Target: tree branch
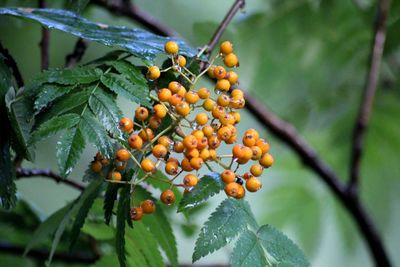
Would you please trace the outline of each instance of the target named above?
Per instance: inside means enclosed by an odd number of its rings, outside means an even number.
[[[48,28],[42,27],[42,38],[39,45],[40,45],[41,51],[41,70],[48,69],[49,65],[49,37],[50,37]],[[39,0],[39,8],[46,8],[47,6],[46,1],[44,0]]]
[[[18,168],[16,171],[16,177],[19,178],[25,178],[34,177],[38,176],[51,179],[55,181],[57,183],[63,183],[76,189],[80,191],[82,191],[86,188],[84,186],[74,181],[64,178],[50,170],[42,169],[30,169]]]
[[[16,62],[15,62],[14,58],[10,55],[8,50],[2,46],[1,42],[0,44],[0,53],[4,56],[6,65],[10,68],[15,78],[18,87],[22,87],[24,84],[24,83],[23,79]]]
[[[76,43],[74,47],[74,49],[70,55],[69,53],[66,57],[66,61],[65,66],[68,67],[72,67],[76,65],[76,64],[80,62],[88,46],[88,42],[85,40],[81,38],[79,38]]]
[[[390,6],[390,0],[380,0],[378,4],[378,8],[375,26],[375,30],[369,62],[369,69],[366,78],[362,99],[353,132],[351,157],[350,172],[350,180],[348,186],[349,192],[355,196],[357,196],[358,186],[360,178],[360,168],[366,131],[368,126],[369,118],[372,108],[377,88],[377,85],[379,77],[379,72],[384,46],[386,34],[386,23]]]

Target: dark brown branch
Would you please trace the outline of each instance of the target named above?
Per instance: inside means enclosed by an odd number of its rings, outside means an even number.
[[[369,62],[369,69],[367,74],[361,103],[353,132],[351,157],[350,172],[350,179],[348,187],[350,193],[356,196],[358,189],[358,185],[360,177],[360,168],[362,155],[363,153],[364,139],[368,124],[369,118],[372,108],[379,78],[379,72],[384,46],[386,34],[386,23],[389,11],[390,4],[390,0],[381,0],[378,4],[378,8],[375,27],[375,31],[372,46]]]
[[[14,76],[17,83],[18,87],[22,87],[24,84],[24,83],[23,79],[16,62],[15,61],[13,57],[12,57],[7,49],[3,47],[1,43],[0,44],[0,53],[4,56],[6,65],[10,68]]]
[[[210,43],[209,41],[208,47],[206,53],[209,54],[213,51],[216,45],[219,41],[222,35],[231,21],[232,19],[239,10],[239,9],[243,8],[245,4],[245,0],[236,0],[224,18],[219,25],[217,29],[212,37]]]
[[[76,65],[76,64],[80,62],[88,46],[88,42],[81,38],[79,38],[74,47],[74,49],[70,55],[69,53],[66,57],[66,61],[65,66],[68,67],[72,67]]]
[[[72,263],[93,264],[99,259],[99,255],[92,255],[88,253],[82,253],[82,252],[71,254],[63,253],[59,252],[55,252],[53,257],[53,261],[59,261],[61,262]],[[0,241],[0,253],[4,253],[13,254],[17,256],[21,257],[24,252],[25,247],[9,244],[8,242]],[[49,251],[45,249],[32,249],[27,255],[27,257],[38,260],[45,261],[49,258]]]
[[[29,169],[19,168],[16,170],[16,174],[17,178],[22,178],[37,177],[42,177],[51,179],[58,183],[63,183],[76,189],[80,191],[82,191],[86,188],[84,186],[74,181],[64,178],[50,170],[42,169]]]
[[[42,27],[42,38],[39,45],[40,45],[41,51],[41,70],[48,69],[49,65],[49,40],[50,36],[48,28]],[[44,0],[39,0],[39,8],[46,8],[47,6],[46,1]]]

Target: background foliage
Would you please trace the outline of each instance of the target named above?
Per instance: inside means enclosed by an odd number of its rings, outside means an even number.
[[[255,0],[247,2],[246,13],[238,15],[224,37],[233,41],[242,65],[238,70],[243,84],[256,96],[283,118],[293,123],[317,151],[342,177],[346,177],[348,167],[351,131],[364,81],[374,18],[374,1],[365,0],[343,1],[316,0],[300,1],[270,1]],[[304,169],[293,153],[264,132],[271,141],[277,163],[264,179],[264,187],[261,193],[247,197],[261,224],[270,223],[280,229],[284,229],[304,250],[314,266],[372,266],[366,248],[353,224],[344,210],[327,189],[311,173]],[[395,265],[400,263],[400,255],[396,253],[400,240],[400,235],[396,229],[400,221],[400,214],[395,204],[399,201],[400,178],[397,153],[400,148],[400,127],[398,120],[400,113],[400,52],[398,31],[400,24],[400,5],[398,1],[393,1],[379,87],[367,139],[365,156],[362,167],[362,198],[384,237],[386,246]],[[174,29],[194,46],[206,43],[229,6],[225,1],[172,1],[134,1],[140,6]],[[28,200],[36,214],[27,213],[23,220],[28,220],[25,228],[11,225],[1,219],[0,237],[21,244],[26,244],[29,235],[41,219],[63,206],[68,201],[76,198],[77,192],[67,187],[45,180],[31,179],[18,182],[19,197]],[[15,58],[26,81],[39,71],[39,56],[40,26],[3,16],[0,19],[0,37],[3,44]],[[198,228],[220,202],[221,198],[216,198],[198,214],[198,218],[189,223],[177,217],[174,225],[180,233],[177,240],[181,262],[189,262]],[[76,38],[57,31],[51,31],[51,67],[63,66],[65,57],[71,50]],[[90,6],[83,11],[83,16],[95,21],[112,25],[127,25],[137,27],[132,22],[116,17],[97,7]],[[38,144],[36,162],[40,167],[56,169],[57,164],[53,153],[57,138]],[[83,153],[85,160],[78,161],[78,167],[70,176],[79,181],[95,150],[88,147]],[[30,266],[35,264],[27,259],[0,254],[0,260],[7,266]],[[226,263],[233,247],[229,247],[199,262]],[[110,50],[92,42],[83,60],[87,62]],[[99,225],[87,224],[83,230],[100,239],[111,239],[106,231],[96,230]],[[124,114],[131,114],[132,106],[126,101],[120,99],[120,106]],[[32,6],[31,1],[5,1],[4,5]],[[105,257],[96,266],[108,266],[117,259]],[[255,126],[254,122],[248,114],[242,127]],[[251,242],[252,234],[242,236],[245,242]],[[55,7],[63,7],[61,2],[50,4]],[[20,203],[22,209],[28,209]]]

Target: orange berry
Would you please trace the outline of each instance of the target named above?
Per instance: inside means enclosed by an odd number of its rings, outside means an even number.
[[[248,129],[245,131],[245,134],[249,134],[253,135],[256,141],[259,139],[259,135],[258,131],[252,128]]]
[[[224,64],[228,67],[235,67],[239,65],[239,62],[237,57],[234,53],[230,53],[225,56],[223,62],[224,60]]]
[[[218,119],[225,114],[225,108],[221,106],[215,106],[212,110],[212,116],[217,119]]]
[[[195,130],[190,134],[196,137],[197,140],[198,138],[198,140],[204,137],[204,134],[202,130]]]
[[[209,159],[210,155],[210,153],[208,149],[205,148],[201,150],[199,157],[203,159],[203,161],[205,161]]]
[[[187,92],[186,88],[182,86],[181,87],[177,93],[179,95],[184,98]]]
[[[177,59],[178,64],[180,67],[184,67],[185,66],[187,62],[185,57],[181,55],[179,55]]]
[[[168,136],[162,136],[158,138],[158,144],[160,144],[164,146],[168,150],[170,146],[173,142]]]
[[[219,117],[219,121],[220,121],[222,125],[226,126],[229,125],[233,125],[235,123],[235,119],[234,118],[230,113],[227,113]]]
[[[137,208],[132,208],[130,211],[130,215],[132,220],[137,221],[141,220],[143,216],[143,211],[141,207],[135,207]]]
[[[198,140],[197,149],[200,150],[201,150],[207,147],[208,145],[208,138],[204,136],[205,137],[203,137],[199,139]]]
[[[231,132],[229,128],[225,126],[224,126],[220,128],[217,133],[218,134],[218,138],[225,141],[229,139],[231,136]]]
[[[206,99],[203,103],[202,107],[207,111],[209,111],[213,110],[213,109],[215,106],[215,102],[211,99]]]
[[[232,197],[236,197],[237,196],[240,189],[239,190],[240,185],[239,184],[235,182],[231,182],[231,183],[226,184],[224,190],[227,195]]]
[[[235,124],[240,122],[241,116],[239,112],[233,111],[235,112],[230,112],[230,113],[234,118],[235,122],[233,123]]]
[[[93,161],[91,164],[91,170],[96,173],[102,172],[101,171],[103,166],[100,161]]]
[[[198,113],[195,118],[196,123],[199,125],[205,125],[208,121],[208,115],[205,113]]]
[[[217,157],[217,153],[215,149],[209,149],[209,155],[210,153],[209,159],[211,160],[215,160]]]
[[[190,104],[194,104],[198,102],[200,98],[199,97],[198,93],[194,91],[189,91],[185,94],[184,98],[185,97],[186,102],[188,102]]]
[[[228,95],[222,94],[218,96],[217,100],[217,104],[220,106],[221,106],[225,107],[229,105],[230,101],[230,97]]]
[[[144,129],[146,130],[142,129],[139,133],[140,138],[141,137],[143,141],[151,141],[154,137],[154,132],[149,128]]]
[[[245,196],[245,192],[246,192],[243,186],[241,185],[239,185],[239,189],[237,195],[235,197],[236,199],[240,199],[244,197]]]
[[[158,91],[158,96],[159,100],[163,102],[167,102],[172,95],[172,92],[168,89],[167,88],[163,88]]]
[[[117,171],[112,171],[114,172],[110,172],[108,176],[108,180],[109,179],[116,181],[121,181],[122,177],[121,173]]]
[[[183,101],[178,104],[177,104],[175,108],[176,108],[176,112],[180,115],[184,117],[186,117],[190,112],[190,108],[188,103],[184,101]]]
[[[128,132],[128,133],[132,131],[133,129],[133,121],[129,118],[125,117],[123,118],[119,121],[119,125],[120,129],[124,132]]]
[[[187,187],[192,187],[197,185],[199,179],[198,178],[198,177],[192,174],[188,174],[184,177],[183,182],[183,184]]]
[[[272,166],[274,162],[274,160],[272,156],[273,155],[271,155],[267,153],[263,155],[259,161],[259,162],[263,167],[268,168]]]
[[[214,71],[215,67],[216,67],[215,65],[211,65],[208,70],[207,73],[209,77],[213,79],[215,78]]]
[[[174,175],[178,174],[178,171],[179,167],[177,163],[173,162],[167,162],[165,166],[165,172],[170,175]]]
[[[175,81],[171,81],[168,85],[168,89],[170,89],[172,93],[173,94],[174,94],[178,93],[181,88],[183,87],[179,82]]]
[[[231,108],[238,109],[242,109],[245,105],[245,101],[243,97],[235,96],[236,97],[232,97],[229,105]]]
[[[221,66],[216,66],[218,67],[215,67],[213,71],[214,77],[218,79],[222,79],[226,76],[226,72],[225,68]]]
[[[161,73],[159,68],[156,66],[152,66],[148,68],[147,75],[146,75],[149,80],[155,80],[159,78]]]
[[[263,173],[264,167],[259,164],[253,164],[250,169],[250,171],[255,177],[259,177]]]
[[[261,181],[254,177],[252,177],[247,180],[246,181],[246,189],[250,192],[255,192],[261,189],[262,185]]]
[[[177,54],[179,50],[179,45],[175,42],[173,41],[169,41],[165,43],[164,48],[165,52],[168,54]]]
[[[196,137],[192,135],[188,135],[184,138],[183,142],[183,146],[184,145],[186,149],[191,150],[189,149],[193,149],[197,147],[197,144],[198,142]]]
[[[232,97],[236,97],[243,98],[244,96],[244,94],[242,90],[238,89],[234,89],[233,91],[232,89],[231,96]]]
[[[190,163],[190,160],[189,159],[185,157],[185,159],[184,157],[181,163],[181,166],[182,170],[187,171],[185,172],[189,172],[193,170],[193,168]]]
[[[116,152],[116,156],[117,160],[122,161],[127,161],[130,157],[130,152],[128,150],[124,149],[120,149]]]
[[[211,126],[209,125],[207,125],[203,127],[202,130],[205,136],[208,137],[212,136],[214,132],[214,128]]]
[[[220,53],[225,54],[229,54],[233,52],[233,44],[229,41],[225,41],[221,43],[220,48]]]
[[[230,82],[226,79],[222,79],[218,80],[215,86],[215,89],[222,91],[229,91],[230,86],[231,86]]]
[[[245,146],[250,147],[254,146],[256,144],[256,140],[253,134],[249,133],[245,133],[245,135],[243,137],[242,141]]]
[[[157,158],[163,158],[167,155],[168,151],[166,147],[164,145],[158,144],[154,146],[152,150],[152,154]]]
[[[208,142],[209,148],[214,149],[215,149],[219,147],[221,142],[218,136],[216,135],[214,135],[208,138]]]
[[[262,151],[260,147],[256,146],[252,146],[251,148],[253,153],[252,160],[258,160],[260,159],[262,155]]]
[[[185,147],[183,143],[178,141],[177,140],[174,144],[173,149],[176,153],[182,153],[184,151]]]
[[[229,170],[227,169],[222,172],[220,176],[223,182],[227,184],[234,182],[236,177],[235,173],[231,170]]]
[[[231,137],[227,140],[225,140],[225,143],[228,144],[232,144],[236,143],[237,139],[237,135],[235,134],[236,135],[231,135]]]
[[[190,159],[195,157],[199,157],[199,152],[197,148],[193,149],[191,149],[186,151],[185,154],[186,157]]]
[[[257,139],[256,146],[257,146],[261,149],[262,153],[263,154],[267,153],[269,151],[270,147],[269,143],[267,142],[263,139],[259,139],[258,141]]]
[[[207,88],[203,87],[199,89],[198,92],[197,92],[200,99],[207,99],[209,98],[211,94],[209,90]]]
[[[163,191],[161,195],[160,196],[160,200],[165,204],[170,205],[174,203],[176,199],[175,195],[173,191],[169,189]]]
[[[240,164],[244,164],[248,162],[251,158],[253,154],[251,148],[244,146],[242,149],[242,156],[239,158],[238,158],[237,162]]]
[[[147,158],[145,159],[141,162],[141,167],[143,171],[147,173],[152,172],[153,174],[156,170],[156,167],[154,162],[151,159]]]
[[[148,126],[152,129],[157,129],[161,124],[161,118],[160,118],[156,116],[151,116],[149,120]]]
[[[233,71],[228,71],[225,77],[225,79],[226,79],[231,83],[229,84],[233,85],[237,83],[239,77],[237,73]]]
[[[153,200],[147,199],[148,200],[144,200],[141,204],[141,207],[143,211],[143,213],[147,214],[151,214],[155,212],[156,208],[156,206]]]
[[[135,114],[135,118],[139,121],[143,121],[147,119],[149,115],[149,113],[147,109],[148,108],[142,107],[138,107],[137,109],[136,107]]]
[[[198,170],[201,168],[204,162],[202,158],[198,156],[199,157],[194,157],[190,159],[190,164],[193,169]]]
[[[175,106],[176,106],[183,101],[183,97],[177,94],[173,94],[169,99],[168,101],[170,105]]]
[[[140,136],[136,134],[133,134],[129,136],[128,141],[129,146],[133,149],[141,149],[143,145],[143,141],[141,137]]]
[[[179,165],[179,161],[175,158],[174,157],[170,157],[169,159],[168,157],[167,163],[171,163],[169,162],[174,163],[178,165]]]
[[[165,106],[160,104],[156,104],[153,108],[155,115],[159,118],[164,118],[166,116],[167,112],[167,110]]]

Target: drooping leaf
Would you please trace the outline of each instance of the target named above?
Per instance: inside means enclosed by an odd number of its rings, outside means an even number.
[[[265,249],[274,259],[278,264],[285,264],[291,266],[305,267],[310,265],[308,261],[301,250],[285,235],[281,232],[269,225],[264,225],[260,227],[257,233],[258,238]]]
[[[89,99],[89,105],[92,110],[94,114],[96,114],[106,129],[110,132],[115,136],[120,136],[121,133],[118,126],[118,122],[122,116],[122,113],[113,99],[105,92],[99,87]]]
[[[71,69],[66,68],[60,69],[52,69],[46,70],[37,76],[35,77],[34,81],[40,83],[55,83],[65,85],[87,84],[99,80],[101,75],[103,73],[101,69],[95,68],[91,66],[84,66],[80,67],[76,67]]]
[[[116,235],[115,239],[116,243],[116,252],[118,257],[119,263],[121,267],[127,267],[126,260],[125,236],[126,230],[125,225],[127,212],[126,214],[126,199],[129,194],[129,189],[124,187],[121,191],[119,200],[118,205],[117,212]]]
[[[56,147],[56,156],[59,170],[61,175],[65,177],[70,173],[78,160],[85,146],[85,140],[83,135],[81,132],[80,128],[75,127],[75,128],[68,129],[62,134],[57,142]]]
[[[245,201],[232,199],[228,198],[222,202],[212,214],[202,228],[198,237],[192,257],[193,261],[194,262],[212,252],[221,248],[231,241],[240,233],[246,230],[248,225],[252,228],[258,228],[254,216],[251,212],[249,206]]]
[[[82,117],[80,124],[79,124],[87,140],[95,145],[97,149],[101,152],[101,154],[108,158],[111,158],[113,151],[113,147],[110,141],[106,131],[99,121],[95,118],[93,113],[89,111],[85,111]]]
[[[73,85],[69,86],[65,86],[54,84],[44,84],[41,88],[39,93],[37,95],[34,104],[34,108],[37,112],[44,108],[45,107],[50,103],[56,99],[64,95],[69,93],[69,92],[76,87]]]
[[[132,83],[123,77],[119,75],[112,73],[107,73],[101,77],[101,82],[108,88],[112,91],[132,101],[145,106],[150,106],[150,103],[148,99],[149,91],[147,86],[143,86],[136,84]]]
[[[147,264],[146,266],[153,267],[164,267],[165,265],[157,245],[157,243],[154,237],[145,226],[142,222],[135,222],[133,229],[128,229],[126,233],[127,248],[130,252],[130,250],[139,250],[141,254],[145,257]]]
[[[250,267],[257,266],[261,267],[264,266],[268,266],[268,264],[264,250],[259,241],[255,233],[247,230],[241,234],[237,241],[234,249],[232,254],[231,263],[231,267]]]
[[[206,201],[207,199],[220,192],[224,187],[224,183],[222,182],[218,173],[210,173],[201,178],[199,182],[193,190],[185,194],[179,204],[178,208],[178,212],[184,211],[195,207]]]
[[[79,236],[81,229],[85,222],[85,220],[88,215],[89,211],[100,192],[104,183],[102,179],[98,179],[93,181],[86,187],[84,191],[79,198],[77,205],[80,207],[74,221],[69,237],[70,239],[70,248],[72,248],[76,242]]]
[[[0,8],[0,15],[5,14],[32,19],[38,22],[45,26],[60,30],[82,38],[98,42],[108,46],[121,47],[140,57],[151,60],[155,58],[156,54],[163,53],[164,49],[164,43],[172,38],[158,36],[143,30],[112,26],[107,25],[100,23],[95,23],[83,18],[72,12],[64,10],[54,9],[13,8]],[[180,47],[180,53],[189,56],[195,56],[198,52],[180,40],[176,40]]]
[[[144,87],[147,86],[147,81],[141,72],[140,69],[131,63],[125,60],[119,60],[115,61],[112,61],[111,65],[121,74],[128,78],[132,83],[139,85]]]
[[[32,137],[30,141],[33,144],[41,140],[62,130],[68,129],[73,127],[74,126],[79,123],[80,119],[80,116],[72,113],[73,114],[67,114],[56,117],[53,118],[45,122],[37,129],[32,133]]]
[[[109,225],[113,212],[114,205],[117,198],[118,193],[118,189],[121,187],[117,184],[112,183],[108,183],[107,188],[105,193],[104,202],[104,207],[103,205],[104,213],[104,219],[106,224]]]

